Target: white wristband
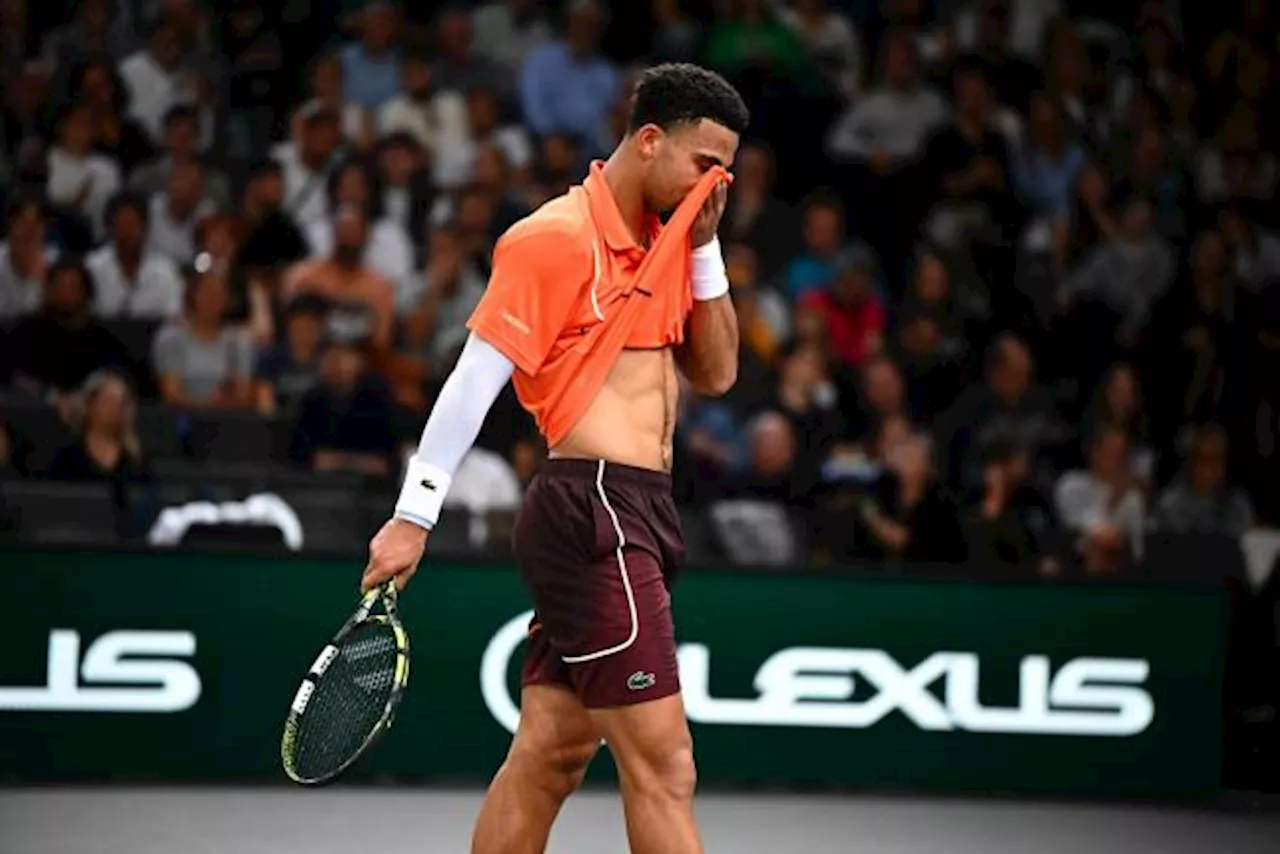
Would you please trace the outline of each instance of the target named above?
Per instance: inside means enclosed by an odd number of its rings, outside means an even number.
[[[395,517],[431,530],[439,519],[445,497],[451,484],[451,475],[438,467],[425,463],[415,456],[410,459],[405,478],[395,509]]]
[[[694,249],[692,253],[691,288],[694,301],[707,301],[719,298],[729,292],[730,286],[721,252],[720,243],[717,236],[708,243]]]

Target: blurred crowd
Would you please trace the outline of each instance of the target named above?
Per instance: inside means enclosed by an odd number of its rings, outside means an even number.
[[[56,444],[0,414],[0,466],[10,477],[145,482],[158,451],[137,426],[139,407],[263,418],[283,436],[263,463],[358,474],[393,485],[486,286],[492,245],[509,225],[574,183],[622,137],[634,73],[655,61],[694,61],[721,72],[739,87],[754,111],[720,234],[743,338],[739,383],[724,399],[683,395],[675,448],[679,497],[704,514],[722,553],[739,562],[966,561],[1026,565],[1041,573],[1121,571],[1139,558],[1153,530],[1239,537],[1254,525],[1279,523],[1280,211],[1277,207],[1278,27],[1263,2],[1000,0],[661,0],[396,4],[354,0],[0,0],[0,232],[0,376],[7,398],[55,409],[72,438]],[[451,501],[474,511],[513,509],[544,451],[530,422],[507,392],[457,478]]]

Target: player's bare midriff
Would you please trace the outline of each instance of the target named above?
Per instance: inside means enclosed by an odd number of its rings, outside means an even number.
[[[672,466],[674,428],[679,391],[674,355],[670,348],[640,350],[628,349],[622,351],[595,399],[567,437],[550,450],[549,457],[595,459],[669,473]]]

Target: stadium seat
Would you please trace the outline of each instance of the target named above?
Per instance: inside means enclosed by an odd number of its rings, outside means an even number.
[[[72,441],[73,435],[56,410],[31,396],[11,393],[0,397],[0,411],[3,415],[3,420],[30,448],[30,456],[26,462],[31,471],[39,471],[45,468],[59,448]]]
[[[179,419],[177,414],[166,405],[155,403],[144,403],[139,406],[136,422],[136,426],[140,441],[147,456],[154,459],[179,457],[183,455],[183,448],[179,438]]]
[[[229,413],[200,413],[186,416],[185,423],[188,449],[193,459],[206,462],[243,462],[271,460],[275,454],[275,422],[254,412]]]
[[[5,504],[16,519],[16,539],[22,542],[45,545],[98,545],[119,542],[120,518],[119,505],[107,483],[74,483],[43,481],[6,481],[0,484]]]

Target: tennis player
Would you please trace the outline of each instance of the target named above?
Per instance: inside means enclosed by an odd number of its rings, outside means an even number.
[[[526,492],[513,539],[521,574],[535,606],[522,672],[521,719],[508,755],[492,783],[476,824],[472,850],[476,854],[524,854],[544,851],[554,819],[605,739],[617,764],[631,849],[639,854],[689,854],[702,851],[692,806],[696,778],[692,742],[680,694],[669,590],[683,560],[682,534],[669,480],[680,368],[698,393],[724,394],[737,379],[738,331],[716,230],[725,206],[729,172],[749,116],[740,95],[720,76],[688,64],[667,64],[645,71],[634,92],[627,133],[607,162],[594,162],[585,181],[513,226],[496,245],[489,287],[469,322],[469,338],[430,415],[391,520],[372,539],[365,589],[395,577],[401,586],[415,573],[456,467],[473,442],[490,407],[509,379],[546,437],[550,456]]]

